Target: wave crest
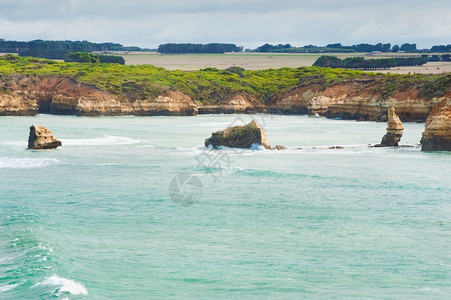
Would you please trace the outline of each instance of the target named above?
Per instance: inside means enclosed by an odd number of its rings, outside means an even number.
[[[82,139],[61,139],[63,146],[91,146],[112,145],[125,145],[136,144],[142,142],[141,140],[137,140],[126,137],[118,136],[111,136],[107,135],[105,136],[100,138]]]
[[[87,295],[88,293],[87,289],[80,283],[73,280],[57,276],[58,275],[54,275],[47,278],[42,282],[36,284],[35,286],[51,286],[58,287],[54,291],[58,297],[63,293],[69,293],[72,295]]]
[[[26,169],[33,168],[40,168],[59,164],[61,162],[57,159],[53,158],[12,158],[2,157],[4,158],[0,158],[0,168]]]

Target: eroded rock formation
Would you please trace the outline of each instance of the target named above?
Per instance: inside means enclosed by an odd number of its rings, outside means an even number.
[[[427,120],[425,126],[425,130],[423,133],[421,142],[422,146],[422,151],[451,151],[451,99],[445,99],[432,110],[430,115]]]
[[[11,77],[7,83],[3,82],[3,89],[9,91],[0,93],[0,115],[34,115],[38,113],[69,114],[89,116],[107,115],[197,115],[197,107],[192,99],[179,91],[169,89],[161,92],[159,96],[148,98],[136,97],[132,95],[123,95],[119,96],[100,89],[93,85],[81,83],[72,78],[56,76],[41,77],[30,76]]]
[[[201,114],[228,113],[253,113],[266,112],[267,109],[265,105],[258,100],[255,96],[251,95],[233,95],[229,98],[224,100],[217,103],[208,104],[202,105],[198,105],[198,113]]]
[[[404,129],[401,121],[395,112],[395,110],[393,107],[388,110],[387,115],[387,126],[386,133],[383,137],[381,142],[382,143],[375,146],[392,146],[397,147],[403,133],[403,129]]]
[[[56,138],[49,129],[43,126],[35,125],[31,125],[30,129],[28,141],[28,149],[53,149],[58,147],[62,145],[61,141]]]
[[[267,149],[271,148],[267,139],[264,129],[258,124],[253,120],[248,124],[244,126],[235,126],[213,133],[211,137],[205,140],[205,146],[210,146],[216,147],[223,146],[235,148],[250,148],[256,145],[260,145]]]
[[[0,115],[34,115],[39,113],[86,115],[90,116],[103,115],[194,115],[198,113],[248,113],[267,112],[287,114],[305,114],[347,119],[379,121],[387,121],[386,110],[395,106],[398,115],[404,121],[425,121],[433,107],[445,99],[451,98],[451,92],[439,97],[425,97],[416,86],[400,90],[396,90],[384,95],[379,82],[370,76],[364,76],[337,83],[324,88],[319,84],[309,84],[297,87],[276,97],[267,105],[250,92],[233,92],[229,95],[212,95],[207,103],[202,103],[177,90],[167,89],[153,95],[145,95],[137,82],[125,82],[120,91],[114,93],[102,90],[93,85],[79,82],[72,78],[59,76],[11,76],[0,78]]]
[[[318,84],[313,84],[295,88],[281,95],[270,104],[269,110],[275,113],[320,115],[330,118],[338,118],[359,120],[380,121],[386,121],[386,111],[391,107],[395,107],[398,115],[403,121],[410,121],[414,122],[425,121],[433,107],[444,99],[451,96],[450,94],[440,97],[425,98],[419,94],[419,90],[413,87],[403,91],[395,91],[389,96],[383,96],[378,90],[379,86],[373,79],[362,77],[329,86],[324,89]]]

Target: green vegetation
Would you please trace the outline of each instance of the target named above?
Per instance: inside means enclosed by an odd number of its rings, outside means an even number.
[[[124,47],[123,45],[115,43],[93,43],[85,41],[54,41],[36,40],[27,42],[17,41],[10,41],[0,40],[0,52],[7,53],[19,53],[20,56],[29,56],[53,59],[65,59],[69,52],[82,52],[105,51],[140,51],[145,50],[138,47]]]
[[[265,44],[257,48],[254,52],[260,52],[291,53],[340,53],[363,52],[389,52],[391,51],[396,52],[400,50],[399,45],[395,45],[392,50],[390,43],[383,44],[379,43],[374,45],[365,43],[356,45],[348,46],[344,46],[340,43],[333,44],[329,44],[324,47],[322,46],[308,45],[301,47],[295,47],[288,44],[282,45],[284,44],[273,45],[269,44]],[[401,50],[412,50],[414,53],[416,50],[416,44],[403,44]]]
[[[98,55],[92,54],[85,52],[70,52],[64,61],[66,62],[70,62],[89,63],[100,63],[100,60]]]
[[[118,63],[124,65],[125,61],[123,57],[119,56],[107,55],[98,55],[85,52],[70,52],[64,61],[67,62],[89,63]]]
[[[322,56],[312,65],[315,66],[335,68],[358,69],[370,70],[383,69],[388,69],[393,67],[402,66],[420,66],[428,62],[427,57],[413,57],[405,58],[401,57],[385,59],[365,59],[362,57],[353,57],[344,59],[340,59],[334,56]]]
[[[226,52],[242,52],[243,47],[238,47],[234,44],[215,43],[205,44],[193,44],[189,43],[185,44],[167,43],[169,44],[161,44],[158,48],[158,53],[169,54],[174,54],[197,53],[212,53],[223,54]]]
[[[430,56],[427,54],[423,54],[422,57],[427,59],[429,61],[433,62],[444,61],[448,62],[451,61],[451,55],[449,54],[436,55],[436,54]]]
[[[285,68],[256,71],[251,71],[235,67],[224,70],[213,68],[208,68],[193,72],[171,71],[149,65],[128,65],[97,63],[69,63],[29,57],[25,58],[13,55],[0,56],[0,77],[7,81],[8,76],[21,75],[45,76],[52,75],[72,77],[79,81],[95,85],[101,89],[120,95],[141,99],[152,98],[167,89],[176,89],[203,103],[215,103],[236,94],[249,94],[254,95],[264,103],[268,103],[280,94],[298,86],[317,84],[324,88],[336,84],[359,78],[369,81],[369,85],[374,86],[375,91],[387,96],[391,95],[395,90],[405,90],[411,87],[417,87],[427,96],[434,96],[448,92],[451,85],[451,75],[410,75],[366,73],[362,71],[316,67]]]

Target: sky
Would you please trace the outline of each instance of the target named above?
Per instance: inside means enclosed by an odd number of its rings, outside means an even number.
[[[252,49],[265,43],[278,44],[290,44],[294,46],[314,45],[321,46],[331,43],[341,43],[346,46],[361,43],[375,44],[379,42],[395,44],[416,43],[419,48],[429,48],[433,45],[451,44],[451,0],[340,0],[194,0],[59,0],[0,0],[0,39],[26,41],[38,39],[51,40],[85,40],[93,42],[114,42],[129,46],[156,48],[163,43],[204,43],[217,42],[232,43]]]

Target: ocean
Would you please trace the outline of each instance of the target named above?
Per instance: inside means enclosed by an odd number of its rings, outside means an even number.
[[[379,143],[385,133],[386,123],[346,121],[302,116],[267,115],[201,115],[193,117],[83,117],[42,115],[32,117],[0,117],[0,299],[253,299],[346,298],[451,299],[451,152],[420,152],[419,142],[425,124],[406,123],[400,148],[372,148],[367,145]],[[213,132],[234,125],[243,125],[253,119],[262,125],[272,146],[285,145],[287,150],[204,148],[203,143]],[[46,125],[64,145],[54,150],[26,150],[29,128],[33,124]]]

